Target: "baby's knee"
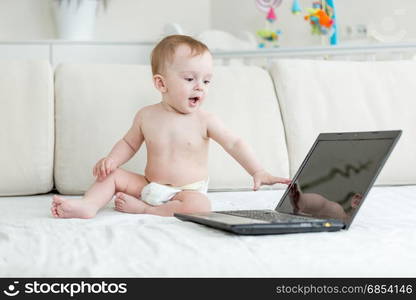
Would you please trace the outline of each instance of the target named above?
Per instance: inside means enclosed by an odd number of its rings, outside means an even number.
[[[112,171],[110,175],[115,176],[113,177],[118,177],[122,176],[127,172],[122,169],[118,167],[116,169]]]
[[[207,196],[201,193],[197,192],[189,192],[181,199],[183,206],[184,210],[191,213],[195,212],[207,212],[211,211],[211,203]]]
[[[116,168],[110,175],[113,181],[114,181],[115,187],[115,192],[126,192],[126,190],[128,183],[128,175],[126,171],[120,168]]]

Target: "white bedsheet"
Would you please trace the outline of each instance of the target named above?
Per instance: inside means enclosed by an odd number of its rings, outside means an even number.
[[[49,209],[52,195],[25,197],[0,197],[0,277],[223,277],[384,277],[416,277],[416,186],[396,187],[377,187],[373,188],[349,230],[332,233],[316,233],[258,236],[238,236],[189,222],[183,222],[171,217],[125,214],[112,210],[112,202],[92,220],[67,219],[52,219]],[[284,191],[260,191],[256,192],[241,192],[209,193],[214,210],[260,208],[274,208]]]

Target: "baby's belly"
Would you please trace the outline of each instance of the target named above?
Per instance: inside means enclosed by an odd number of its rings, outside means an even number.
[[[199,181],[204,180],[208,178],[208,172],[207,161],[175,160],[176,161],[170,160],[154,159],[148,158],[148,159],[145,171],[145,176],[149,182],[156,182],[162,184],[176,186],[181,186]]]

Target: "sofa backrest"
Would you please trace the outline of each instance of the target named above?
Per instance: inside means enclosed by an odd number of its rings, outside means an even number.
[[[402,136],[375,184],[416,184],[416,174],[412,171],[415,164],[416,135],[414,116],[416,109],[416,103],[413,89],[416,85],[416,61],[368,62],[315,61],[303,60],[278,60],[273,62],[269,73],[257,67],[241,66],[216,67],[209,98],[203,108],[219,115],[225,124],[250,144],[266,169],[272,173],[284,177],[293,176],[319,132],[380,130],[403,129]],[[161,97],[152,85],[150,66],[128,65],[109,65],[65,64],[59,66],[55,72],[55,85],[50,64],[45,61],[2,61],[0,65],[0,134],[1,138],[0,157],[0,196],[38,194],[48,192],[53,188],[53,175],[56,187],[61,194],[82,194],[93,183],[92,168],[98,159],[108,154],[115,142],[119,140],[130,126],[134,115],[140,107],[159,102]],[[218,145],[212,141],[210,149],[210,190],[252,189],[251,177]],[[137,155],[123,167],[143,174],[146,158],[146,150],[144,145]]]
[[[416,173],[413,168],[416,164],[416,132],[415,128],[416,102],[415,90],[416,84],[416,61],[365,62],[300,60],[295,60],[277,60],[273,62],[270,70],[274,81],[285,127],[286,136],[289,155],[291,176],[295,173],[319,132],[355,131],[370,131],[402,129],[403,133],[397,145],[375,183],[380,185],[405,184],[416,184]]]
[[[53,90],[53,76],[51,67],[47,61],[0,61],[0,68],[0,167],[0,196],[13,195],[24,195],[44,193],[49,192],[53,186],[53,162],[54,140],[54,113]]]
[[[81,194],[93,183],[92,168],[99,159],[108,154],[112,147],[128,130],[135,114],[141,107],[160,102],[161,96],[153,86],[150,66],[128,65],[89,65],[63,64],[56,69],[55,76],[56,122],[55,184],[61,194]],[[281,176],[288,176],[289,172],[287,151],[281,117],[272,80],[268,72],[259,67],[216,67],[212,84],[204,109],[215,113],[236,133],[250,144],[264,166],[274,174]],[[216,142],[211,142],[209,163],[210,181],[210,190],[245,189],[252,189],[252,179]],[[146,160],[145,145],[124,168],[143,174]]]

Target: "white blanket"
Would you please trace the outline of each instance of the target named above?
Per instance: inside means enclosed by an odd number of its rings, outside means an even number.
[[[112,202],[94,218],[89,220],[69,219],[54,219],[50,214],[51,195],[27,197],[0,197],[0,277],[215,277],[380,277],[384,276],[399,277],[416,277],[416,186],[396,187],[377,187],[373,188],[349,230],[332,233],[315,233],[257,236],[239,236],[189,222],[183,222],[173,217],[164,217],[120,213],[114,210]],[[243,209],[273,209],[284,191],[275,191],[208,193],[214,210]]]

